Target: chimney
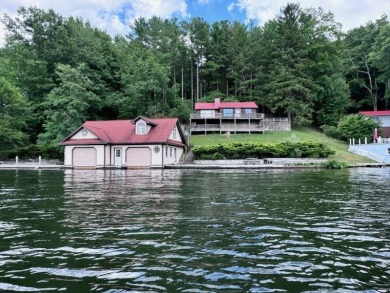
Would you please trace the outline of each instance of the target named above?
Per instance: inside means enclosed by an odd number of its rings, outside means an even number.
[[[219,108],[220,106],[220,98],[215,98],[215,102],[214,103],[216,108]]]

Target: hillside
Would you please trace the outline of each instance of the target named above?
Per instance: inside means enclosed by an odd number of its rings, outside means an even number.
[[[311,128],[307,128],[301,127],[302,128],[297,128],[291,131],[277,132],[267,132],[264,134],[233,134],[228,137],[224,135],[215,134],[201,135],[192,135],[189,142],[190,146],[200,146],[220,144],[226,144],[236,142],[245,142],[267,144],[279,143],[286,141],[298,141],[302,142],[307,141],[324,142],[337,153],[329,158],[339,161],[344,161],[350,165],[362,163],[371,163],[373,161],[365,157],[359,156],[348,152],[348,144],[342,141],[336,140],[326,136],[322,133]]]

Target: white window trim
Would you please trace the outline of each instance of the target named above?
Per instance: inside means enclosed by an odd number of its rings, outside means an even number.
[[[143,135],[147,134],[146,123],[143,121],[139,121],[136,126],[136,134],[139,135]]]

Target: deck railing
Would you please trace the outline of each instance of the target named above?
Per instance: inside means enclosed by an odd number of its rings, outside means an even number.
[[[279,131],[286,131],[290,130],[290,126],[289,122],[287,118],[266,118],[262,120],[255,123],[236,123],[230,122],[232,123],[210,124],[201,124],[192,122],[191,127],[191,132],[209,132],[213,131],[220,132],[250,132]]]

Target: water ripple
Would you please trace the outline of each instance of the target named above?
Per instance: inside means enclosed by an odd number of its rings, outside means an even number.
[[[385,292],[389,289],[390,269],[390,170],[385,168],[367,170],[355,169],[338,171],[312,170],[228,170],[216,172],[212,170],[88,170],[0,172],[0,279],[0,291],[15,292],[37,292],[60,291],[121,293],[133,292]]]

